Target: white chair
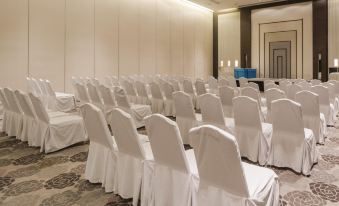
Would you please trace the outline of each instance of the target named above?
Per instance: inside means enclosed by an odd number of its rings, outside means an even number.
[[[66,115],[62,116],[50,117],[47,112],[40,99],[32,94],[30,92],[29,96],[34,108],[35,114],[37,115],[39,126],[39,135],[37,135],[41,137],[42,142],[40,143],[41,147],[41,152],[50,153],[67,147],[72,145],[76,143],[82,142],[87,140],[87,136],[84,127],[83,120],[80,116],[76,115]]]
[[[38,126],[39,126],[34,110],[33,106],[28,96],[29,95],[24,94],[22,91],[16,90],[15,95],[22,110],[24,114],[23,117],[22,124],[21,141],[27,141],[29,146],[40,146],[39,142],[35,141],[36,138],[37,140],[38,130]]]
[[[312,130],[314,135],[317,142],[318,143],[324,143],[324,139],[327,135],[327,129],[326,120],[324,114],[320,112],[319,96],[316,94],[312,92],[308,91],[301,91],[296,94],[296,101],[301,104],[303,116],[304,127]]]
[[[330,103],[329,90],[328,88],[321,85],[311,86],[311,91],[315,93],[319,96],[320,110],[320,112],[324,114],[326,120],[326,124],[329,125],[334,125],[334,105]]]
[[[195,83],[195,85],[197,96],[199,96],[207,93],[207,91],[204,81],[200,80],[197,80]]]
[[[312,85],[306,81],[304,81],[297,84],[302,88],[302,90],[310,91],[311,89],[311,87]]]
[[[233,99],[235,130],[235,136],[237,140],[240,150],[241,156],[247,157],[250,161],[257,162],[262,165],[265,165],[268,159],[269,151],[271,142],[272,132],[272,124],[262,123],[261,120],[258,102],[250,97],[240,96]]]
[[[147,136],[138,134],[132,118],[129,114],[119,109],[113,109],[110,124],[118,149],[117,174],[117,178],[115,182],[115,187],[114,192],[125,198],[129,198],[133,197],[133,204],[137,205],[140,194],[141,194],[141,205],[146,205],[145,203],[149,201],[150,179],[151,174],[148,174],[144,163],[147,161],[153,160],[153,155],[149,141]],[[141,187],[144,189],[141,191]]]
[[[265,91],[269,89],[270,89],[274,88],[279,89],[279,86],[274,83],[268,83],[270,84],[265,84]]]
[[[196,93],[194,89],[192,81],[189,79],[184,79],[183,82],[183,91],[191,96],[193,103],[194,107],[196,107],[197,97]]]
[[[247,87],[250,87],[256,89],[258,92],[259,90],[259,85],[258,84],[253,82],[249,82],[247,85]]]
[[[73,110],[76,108],[75,100],[75,96],[72,94],[63,93],[57,92],[54,91],[49,80],[45,80],[44,82],[45,88],[47,92],[48,99],[48,103],[49,109],[56,111],[63,111],[65,112]]]
[[[214,94],[218,94],[218,80],[211,76],[208,78],[209,92]]]
[[[286,91],[287,97],[287,98],[294,101],[295,99],[295,97],[296,93],[297,93],[303,90],[302,87],[297,84],[292,84],[288,86],[287,89],[287,93]]]
[[[1,132],[3,132],[7,133],[7,129],[6,125],[10,120],[10,114],[7,114],[11,112],[10,109],[9,104],[6,99],[2,88],[0,88],[0,102],[2,103],[3,109],[2,123]]]
[[[271,105],[272,101],[279,99],[287,98],[285,92],[279,89],[275,88],[272,88],[265,91],[266,100],[267,112],[266,121],[269,123],[271,123]]]
[[[151,107],[148,105],[130,104],[130,103],[127,97],[125,90],[121,88],[117,87],[114,92],[116,102],[119,107],[120,108],[131,115],[135,122],[136,127],[139,128],[144,126],[145,125],[144,121],[144,117],[148,116],[148,115],[152,114]]]
[[[220,80],[219,78],[218,85],[219,87],[228,86],[230,85],[229,80],[222,78]],[[220,93],[220,90],[219,91]]]
[[[262,121],[265,121],[267,114],[267,107],[264,107],[262,101],[259,91],[251,87],[243,87],[245,88],[241,88],[241,95],[243,96],[247,96],[254,99],[258,102],[261,115],[261,117]]]
[[[151,99],[149,95],[148,94],[146,84],[140,81],[136,81],[135,84],[135,86],[136,88],[139,101],[140,104],[147,105],[151,105]]]
[[[180,82],[177,80],[173,79],[170,81],[172,85],[173,86],[175,91],[181,91]]]
[[[302,109],[300,104],[288,99],[280,99],[272,102],[272,109],[273,131],[271,150],[268,164],[280,167],[287,167],[305,175],[310,175],[313,164],[317,162],[318,156],[316,148],[316,140],[311,129],[304,128],[302,112]]]
[[[131,103],[137,104],[139,103],[138,100],[137,94],[135,90],[134,86],[132,82],[128,80],[125,80],[123,84],[127,94],[128,98]]]
[[[5,123],[7,128],[6,131],[9,136],[16,136],[17,139],[22,139],[21,135],[22,131],[23,118],[24,114],[15,96],[14,91],[8,88],[4,88],[3,91],[4,96],[7,101],[8,105],[10,109],[10,112],[8,113],[10,121]]]
[[[161,89],[158,83],[154,82],[152,83],[150,83],[150,88],[152,96],[151,103],[152,114],[153,113],[163,113],[164,111],[164,99],[163,95],[161,91]]]
[[[306,81],[305,79],[296,79],[295,81],[294,79],[294,84],[299,84],[303,82],[307,82]]]
[[[312,79],[310,82],[312,86],[319,85],[321,84],[321,80],[317,79]]]
[[[202,95],[200,95],[198,100],[201,108],[202,119],[202,123],[205,124],[210,124],[218,127],[232,134],[234,134],[234,120],[235,119],[231,118],[224,117],[224,114],[220,98],[215,95],[209,93]]]
[[[253,165],[241,161],[238,145],[235,137],[224,131],[210,125],[206,125],[191,130],[190,137],[196,156],[200,180],[197,201],[197,206],[238,205],[254,205],[275,206],[279,205],[279,184],[278,177],[273,170],[266,168]]]
[[[219,92],[220,98],[223,108],[223,110],[225,117],[229,117],[232,118],[233,116],[233,99],[236,95],[235,94],[235,89],[231,87],[227,86],[223,86],[219,87]]]
[[[169,82],[165,82],[163,85],[163,93],[165,98],[164,99],[164,115],[167,116],[175,116],[175,109],[174,102],[173,98],[174,88]]]
[[[228,76],[230,77],[227,77],[228,83],[229,81],[229,86],[234,88],[238,88],[237,87],[236,79],[232,76]]]
[[[117,154],[118,150],[116,144],[113,137],[111,135],[106,122],[104,115],[101,110],[97,107],[91,104],[85,104],[80,107],[81,113],[83,117],[89,139],[90,140],[87,161],[84,175],[87,180],[92,183],[101,183],[104,188],[105,188],[105,192],[114,192],[114,185],[116,177]]]
[[[103,111],[104,111],[104,104],[100,94],[96,86],[91,83],[88,83],[87,86],[89,96],[91,100],[91,103],[98,107]]]
[[[248,83],[248,79],[243,77],[240,77],[239,79],[239,83],[240,87],[246,87]]]
[[[176,109],[175,111],[176,121],[178,125],[182,139],[183,143],[185,144],[189,144],[188,138],[188,134],[190,129],[199,125],[201,121],[201,115],[195,113],[193,103],[191,97],[187,94],[181,91],[177,91],[179,92],[174,92],[173,96],[174,100],[174,104]]]
[[[194,198],[198,190],[197,181],[198,175],[194,153],[193,149],[185,151],[183,145],[179,130],[175,122],[159,114],[155,114],[146,118],[146,126],[155,161],[153,177],[153,184],[152,191],[154,198],[154,205],[166,205],[185,206],[194,204]],[[166,189],[164,191],[164,185],[166,185]]]
[[[106,119],[110,118],[108,117],[113,109],[117,107],[116,100],[115,102],[114,92],[109,88],[103,85],[101,85],[98,87],[104,104],[104,112]]]
[[[80,104],[81,105],[86,103],[90,103],[91,102],[89,94],[87,89],[85,85],[84,84],[80,84],[76,83],[75,86],[75,88],[77,92],[79,98]]]
[[[279,84],[279,88],[286,93],[288,92],[288,87],[293,84],[288,80],[282,80],[284,81],[280,81]]]

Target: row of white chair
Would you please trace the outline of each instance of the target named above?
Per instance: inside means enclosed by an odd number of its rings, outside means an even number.
[[[155,114],[146,118],[146,126],[148,137],[138,134],[131,116],[119,109],[114,109],[109,123],[111,126],[114,137],[110,135],[104,116],[100,109],[91,104],[86,104],[81,107],[90,140],[90,146],[85,176],[90,182],[102,183],[106,191],[112,191],[125,198],[133,198],[133,205],[137,205],[140,196],[142,205],[174,205],[178,206],[197,205],[221,205],[226,204],[237,205],[244,202],[251,204],[259,201],[266,205],[279,205],[279,188],[278,177],[272,170],[248,164],[241,161],[237,141],[232,135],[213,126],[203,126],[192,129],[189,135],[194,150],[184,150],[183,143],[176,123],[161,115]],[[166,190],[163,189],[166,184]],[[259,177],[260,181],[256,181]]]
[[[0,89],[0,100],[4,106],[4,117],[2,123],[2,131],[5,132],[10,136],[14,136],[22,141],[27,141],[30,146],[41,147],[41,152],[49,153],[65,148],[76,143],[86,141],[87,137],[81,116],[68,114],[69,113],[51,111],[46,109],[41,99],[33,94],[32,93],[26,94],[18,90],[14,91],[8,88]]]

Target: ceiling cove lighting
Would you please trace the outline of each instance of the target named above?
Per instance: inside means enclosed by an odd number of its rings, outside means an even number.
[[[197,8],[205,10],[212,12],[214,12],[214,11],[206,7],[200,5],[191,1],[187,0],[181,0],[181,1],[190,5]]]

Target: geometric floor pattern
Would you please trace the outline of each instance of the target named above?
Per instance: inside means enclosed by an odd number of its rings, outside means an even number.
[[[31,205],[52,206],[88,205],[86,206],[114,205],[118,206],[131,205],[131,200],[125,200],[115,195],[105,193],[100,184],[92,184],[85,180],[83,176],[87,157],[88,145],[87,143],[78,144],[60,151],[50,154],[41,154],[38,148],[29,147],[26,143],[21,142],[12,137],[8,137],[1,133],[0,138],[0,205],[7,206],[24,206]],[[270,167],[279,175],[280,185],[280,206],[324,206],[339,205],[339,129],[333,128],[329,128],[330,134],[324,145],[317,145],[318,150],[320,155],[318,164],[313,167],[311,175],[307,177],[296,173],[288,169]]]

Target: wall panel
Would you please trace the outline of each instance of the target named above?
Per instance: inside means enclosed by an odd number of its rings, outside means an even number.
[[[131,0],[120,0],[119,19],[119,75],[124,75],[139,74],[139,28],[138,24],[139,20],[139,1]]]
[[[109,75],[118,75],[119,61],[119,23],[119,1],[111,0],[95,0],[95,68],[95,76],[99,78]]]
[[[170,74],[171,66],[170,55],[171,51],[170,48],[170,18],[171,12],[170,14],[171,9],[170,5],[169,0],[157,0],[157,4],[156,29],[157,27],[156,34],[156,40],[157,40],[156,44],[157,48],[156,52],[157,64],[157,73],[160,74]]]
[[[156,73],[156,21],[156,16],[157,0],[139,0],[140,2],[139,24],[140,38],[140,48],[139,46],[140,54],[140,73],[147,74],[151,75]]]
[[[66,0],[66,28],[65,51],[65,79],[66,91],[72,91],[71,77],[80,75],[86,77],[87,76],[94,77],[94,0]]]
[[[8,86],[13,88],[26,89],[26,83],[25,79],[28,73],[28,0],[2,0],[0,4],[0,87]]]
[[[195,12],[193,9],[189,9],[189,6],[185,5],[184,12],[184,56],[183,54],[184,62],[184,75],[190,76],[194,78],[195,78],[195,29],[196,25],[195,24],[196,19]]]
[[[65,0],[30,0],[29,11],[29,66],[30,76],[49,79],[56,90],[64,90],[65,76],[65,63],[64,59],[65,51]]]

